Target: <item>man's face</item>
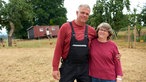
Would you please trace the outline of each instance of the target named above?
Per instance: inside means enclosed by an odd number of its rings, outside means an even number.
[[[90,9],[85,7],[80,7],[80,9],[76,12],[77,16],[77,20],[83,23],[85,23],[88,19],[90,13]]]

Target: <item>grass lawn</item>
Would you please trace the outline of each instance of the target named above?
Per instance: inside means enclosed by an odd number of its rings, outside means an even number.
[[[55,37],[54,39],[48,40],[49,39],[35,40],[15,40],[16,44],[13,44],[13,47],[0,47],[0,61],[1,59],[0,66],[0,82],[59,82],[55,80],[54,80],[51,75],[52,71],[52,65],[51,67],[52,62],[53,52],[55,47],[56,39]],[[146,43],[136,43],[136,48],[128,48],[128,43],[124,40],[114,40],[117,44],[122,55],[121,59],[122,63],[123,71],[124,73],[123,82],[146,82],[146,64],[145,66],[146,60]]]

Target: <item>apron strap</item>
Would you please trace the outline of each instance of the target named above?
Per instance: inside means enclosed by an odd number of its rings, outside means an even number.
[[[75,33],[73,27],[72,22],[69,22],[72,29],[72,36],[75,36]]]
[[[88,37],[88,25],[86,25],[84,35],[84,37]],[[75,36],[75,33],[73,27],[72,22],[69,22],[70,25],[72,30],[72,35]]]

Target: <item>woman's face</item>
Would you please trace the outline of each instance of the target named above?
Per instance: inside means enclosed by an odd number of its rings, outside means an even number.
[[[107,29],[103,28],[99,28],[98,34],[98,38],[107,39],[107,38],[109,35],[109,33]]]

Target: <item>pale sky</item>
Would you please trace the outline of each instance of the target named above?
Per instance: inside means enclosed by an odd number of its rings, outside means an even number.
[[[79,5],[82,4],[88,4],[90,6],[91,10],[92,10],[93,6],[96,2],[96,0],[65,0],[64,3],[64,5],[67,10],[67,15],[68,21],[71,21],[75,19],[76,17],[76,11]],[[140,12],[141,12],[140,6],[141,7],[143,7],[144,3],[146,4],[146,0],[130,0],[131,4],[130,8],[133,10],[133,8],[137,8],[137,11]],[[2,29],[2,31],[1,32],[5,34],[6,33],[6,29]],[[7,0],[3,0],[7,2],[9,1]],[[139,4],[139,8],[138,6]],[[92,15],[92,11],[91,12]]]

